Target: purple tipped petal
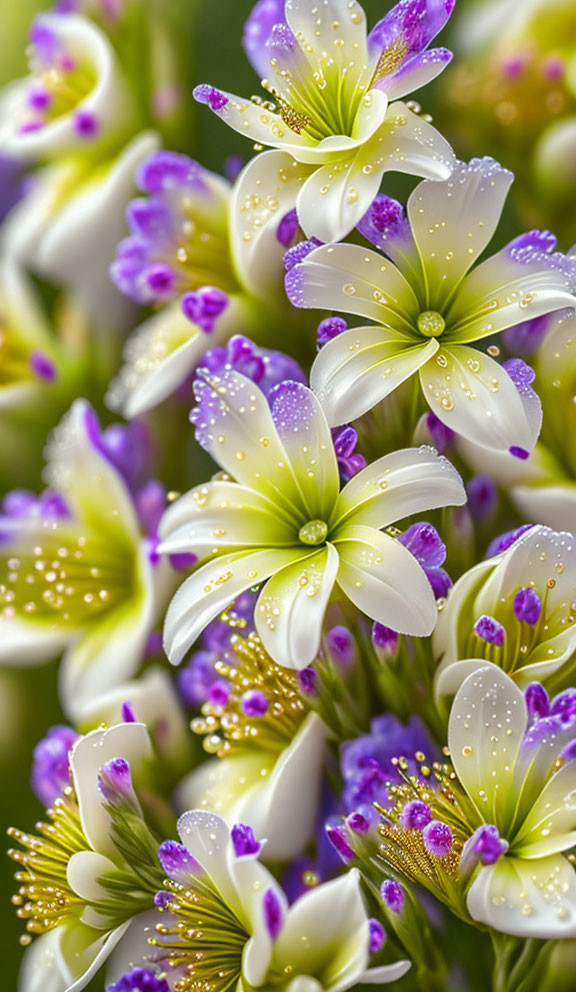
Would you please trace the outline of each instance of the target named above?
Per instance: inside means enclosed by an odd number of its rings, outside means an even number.
[[[44,806],[50,807],[70,783],[69,753],[78,735],[72,728],[62,725],[51,727],[46,735],[34,748],[31,782],[33,791]]]
[[[252,827],[242,824],[234,824],[231,830],[231,838],[237,858],[252,857],[258,856],[262,845],[256,840]]]
[[[282,928],[283,922],[283,917],[282,908],[277,895],[273,888],[269,888],[264,895],[263,904],[264,919],[267,930],[273,940],[277,938]]]
[[[140,167],[136,175],[138,185],[145,192],[149,194],[156,194],[177,186],[195,184],[200,181],[201,170],[198,164],[185,155],[169,151],[164,150],[153,153]]]
[[[196,875],[203,872],[201,867],[185,846],[173,840],[167,840],[161,844],[158,850],[158,857],[163,870],[168,877],[178,882],[184,883],[188,880],[190,875]]]
[[[535,378],[535,371],[525,362],[519,358],[513,358],[504,362],[502,366],[519,390],[521,392],[531,385]]]
[[[136,722],[136,716],[132,704],[126,701],[122,703],[121,712],[121,717],[123,722],[128,723],[132,723]]]
[[[514,544],[520,537],[535,525],[529,523],[510,531],[505,532],[493,540],[489,546],[486,553],[486,558],[489,558],[506,550]]]
[[[541,613],[542,605],[541,599],[536,591],[530,587],[526,587],[517,592],[514,599],[513,607],[516,618],[521,622],[525,622],[533,626],[538,622]]]
[[[358,834],[365,834],[369,832],[371,825],[369,820],[359,812],[354,812],[347,817],[346,822],[349,829]]]
[[[348,842],[346,829],[340,826],[326,825],[326,836],[343,861],[346,863],[354,859],[354,853]]]
[[[548,694],[543,686],[538,682],[533,682],[525,689],[525,697],[528,713],[531,718],[541,719],[549,715],[550,705]]]
[[[523,461],[528,460],[530,456],[530,452],[528,450],[518,446],[511,446],[508,450],[511,455]]]
[[[497,620],[490,616],[486,615],[482,615],[474,624],[474,631],[482,640],[497,646],[502,646],[505,640],[506,634],[505,628]]]
[[[505,249],[513,258],[520,259],[534,252],[538,252],[551,253],[555,249],[557,241],[556,236],[549,231],[535,229],[518,236],[510,241]]]
[[[339,317],[332,317],[324,319],[318,326],[317,333],[317,347],[318,349],[343,332],[348,329],[348,325],[346,321]]]
[[[193,94],[194,99],[199,103],[208,105],[213,111],[217,111],[226,106],[229,101],[227,96],[217,89],[207,84],[202,84],[195,87]]]
[[[306,257],[321,244],[317,239],[303,240],[288,250],[283,257],[284,264],[287,274],[291,273],[297,265],[303,261]],[[290,294],[288,294],[290,299]]]
[[[460,862],[460,872],[465,874],[473,869],[478,862],[485,866],[494,864],[500,857],[506,853],[509,847],[508,842],[500,838],[497,826],[490,824],[479,827],[463,846]]]
[[[395,913],[401,913],[404,903],[404,890],[400,883],[392,879],[387,879],[380,885],[380,894],[383,902],[388,909]]]
[[[267,43],[275,25],[283,24],[288,31],[284,12],[285,0],[260,0],[253,8],[244,26],[243,45],[245,52],[255,71],[261,79],[270,76],[270,63],[271,53]]]
[[[380,250],[386,254],[402,269],[405,265],[407,259],[416,258],[417,252],[409,222],[402,205],[397,201],[383,194],[378,194],[374,200],[367,212],[357,226],[360,233]]]
[[[454,8],[455,0],[401,0],[384,18],[375,25],[368,37],[369,53],[374,56],[390,49],[404,53],[403,63],[408,57],[424,50],[446,23]]]
[[[441,566],[446,559],[446,547],[435,528],[427,522],[411,525],[398,539],[411,553],[423,567],[432,568]]]

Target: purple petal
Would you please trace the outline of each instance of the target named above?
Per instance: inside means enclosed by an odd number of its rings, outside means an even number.
[[[417,259],[417,251],[408,219],[402,206],[399,202],[383,194],[378,194],[357,227],[361,234],[376,247],[389,256],[399,268],[406,268],[406,263]]]
[[[417,560],[423,566],[430,568],[439,567],[444,563],[446,556],[446,547],[435,528],[430,523],[422,522],[410,526],[398,539]]]
[[[263,906],[265,924],[271,938],[275,940],[278,936],[282,928],[283,920],[282,908],[274,889],[269,888],[264,895]]]
[[[376,57],[387,48],[406,52],[404,59],[424,50],[440,30],[444,27],[454,8],[455,0],[401,0],[384,18],[377,23],[368,36],[369,54]]]
[[[260,0],[253,8],[244,26],[243,45],[245,52],[255,71],[261,79],[270,76],[270,63],[271,53],[267,45],[268,40],[275,25],[280,24],[287,26],[284,11],[285,4],[284,0]]]
[[[236,856],[239,858],[251,857],[258,856],[262,845],[256,840],[252,827],[241,823],[233,825],[231,832],[231,837]]]

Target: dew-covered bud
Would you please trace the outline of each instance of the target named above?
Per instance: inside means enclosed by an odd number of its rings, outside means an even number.
[[[420,800],[412,800],[405,805],[400,814],[399,819],[400,826],[404,829],[422,831],[432,821],[432,814],[429,806],[424,802]]]
[[[246,716],[253,717],[262,717],[266,714],[269,705],[268,700],[264,693],[259,690],[253,689],[245,692],[242,697],[242,710]]]
[[[474,623],[474,630],[478,637],[487,642],[501,647],[505,642],[506,632],[502,624],[492,617],[487,615],[483,615]]]
[[[453,841],[452,832],[448,825],[438,820],[431,820],[422,832],[424,843],[427,850],[436,857],[443,858],[447,856],[451,850]]]

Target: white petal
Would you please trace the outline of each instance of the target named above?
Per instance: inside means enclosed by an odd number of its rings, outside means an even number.
[[[25,952],[23,957],[18,980],[18,992],[64,992],[69,984],[65,974],[60,970],[58,948],[60,935],[56,929],[35,937]]]
[[[324,883],[301,896],[291,907],[285,925],[276,942],[275,959],[279,966],[290,964],[296,972],[318,978],[325,990],[338,992],[355,984],[367,969],[369,936],[368,921],[360,891],[360,877],[357,869],[353,869],[333,881]]]
[[[573,762],[569,762],[552,775],[533,805],[514,838],[514,851],[519,857],[531,859],[571,849],[576,841],[576,767]]]
[[[294,545],[297,535],[293,522],[282,516],[281,511],[267,498],[254,490],[231,482],[215,481],[197,487],[180,498],[167,508],[161,521],[159,531],[162,541],[160,548],[161,553],[192,552],[201,557],[218,548],[254,548],[264,546]]]
[[[411,962],[406,960],[401,960],[391,964],[368,969],[360,978],[360,984],[387,984],[398,980],[404,976],[411,967]]]
[[[144,912],[133,918],[125,934],[111,954],[106,971],[106,988],[109,982],[118,982],[129,971],[137,967],[145,966],[149,960],[154,960],[155,950],[148,942],[148,937],[155,927],[158,921],[158,910]]]
[[[420,307],[411,285],[393,263],[375,251],[351,244],[323,245],[313,250],[304,260],[288,273],[287,280],[288,295],[294,304],[301,307],[325,309],[362,316],[394,330],[396,336],[415,343],[414,328]]]
[[[556,939],[576,936],[576,874],[571,864],[559,854],[547,858],[529,861],[511,857],[500,858],[494,865],[482,869],[470,888],[467,899],[468,909],[473,919],[486,924],[501,932],[525,938]]]
[[[437,615],[435,599],[429,582],[422,568],[416,560],[399,541],[370,527],[350,525],[339,531],[335,543],[341,559],[337,582],[353,603],[370,618],[403,633],[419,636],[429,636],[435,624]]]
[[[527,723],[527,711],[523,694],[509,677],[493,665],[483,668],[467,677],[455,697],[449,719],[448,742],[452,762],[459,779],[472,801],[477,807],[484,822],[493,823],[505,834],[510,822],[508,805],[513,784],[515,765]]]
[[[438,614],[438,621],[433,634],[432,644],[434,656],[440,663],[437,673],[437,678],[448,667],[461,660],[461,638],[467,634],[470,626],[469,619],[471,612],[475,612],[474,601],[478,591],[501,559],[499,555],[481,562],[463,574],[449,591],[445,608]],[[437,686],[437,692],[445,691]]]
[[[528,415],[517,388],[508,374],[496,361],[480,351],[464,346],[450,344],[440,350],[419,372],[424,395],[432,410],[440,420],[453,430],[474,442],[487,447],[506,450],[514,445],[531,451],[537,439],[540,418],[534,419]]]
[[[425,181],[416,188],[409,198],[407,210],[411,226],[428,279],[429,293],[428,308],[441,311],[453,289],[488,244],[496,228],[513,175],[490,159],[473,160],[470,164],[458,163],[447,181],[441,183]]]
[[[454,695],[469,675],[474,673],[481,669],[493,667],[498,669],[498,666],[481,658],[476,659],[471,658],[456,661],[441,667],[437,671],[435,681],[435,690],[437,698],[442,695]]]
[[[218,90],[227,100],[226,104],[215,112],[226,124],[252,141],[256,143],[286,151],[300,162],[315,162],[318,157],[318,141],[307,134],[305,130],[298,134],[282,121],[280,114],[266,110],[247,99],[224,90]]]
[[[234,853],[230,835],[230,828],[222,818],[213,813],[202,810],[192,810],[183,814],[178,821],[178,832],[183,844],[210,877],[223,900],[236,912],[240,909],[239,896],[231,870],[234,857]]]
[[[325,53],[329,53],[339,69],[351,59],[357,59],[361,62],[367,62],[367,49],[366,40],[367,30],[364,10],[356,0],[328,0],[321,6],[311,7],[308,0],[287,0],[285,7],[285,14],[288,25],[313,64],[318,62],[323,64],[328,61]]]
[[[313,364],[310,376],[311,386],[318,395],[330,424],[338,425],[358,418],[377,404],[426,363],[437,351],[439,346],[436,340],[415,344],[379,326],[368,326],[347,330],[322,347]]]
[[[377,147],[378,157],[376,161],[383,161],[386,171],[393,171],[423,177],[428,180],[435,182],[448,179],[455,164],[455,157],[451,146],[436,128],[409,109],[407,105],[400,101],[396,101],[388,106],[386,120],[378,135],[379,143]]]
[[[293,669],[301,669],[312,663],[319,650],[324,616],[339,567],[339,557],[334,545],[328,544],[325,548],[291,563],[275,573],[262,590],[255,609],[255,624],[264,646],[276,664]]]
[[[353,476],[340,493],[333,515],[334,526],[347,522],[375,527],[381,529],[399,520],[420,512],[445,506],[465,504],[466,494],[460,477],[449,461],[430,447],[417,448],[408,448],[385,455]]]
[[[140,723],[122,723],[105,730],[94,730],[78,740],[71,753],[70,762],[73,784],[78,801],[82,827],[86,837],[94,851],[115,858],[118,854],[110,834],[110,818],[103,805],[98,787],[98,776],[100,768],[108,761],[118,757],[124,758],[130,765],[133,774],[151,755],[151,745],[146,726]]]
[[[16,617],[9,619],[3,613],[0,617],[0,664],[17,667],[40,664],[51,660],[58,656],[66,647],[70,640],[71,635],[69,631],[51,629],[51,624],[42,625],[25,622]]]
[[[105,933],[82,924],[75,924],[62,928],[59,946],[61,957],[72,977],[64,992],[80,992],[87,986],[103,965],[129,928],[130,921],[113,930]]]
[[[104,875],[116,869],[115,863],[105,856],[94,851],[85,850],[74,853],[70,859],[66,868],[66,876],[69,884],[76,893],[86,902],[95,902],[109,898],[106,887],[98,880]]]
[[[173,664],[178,664],[207,624],[232,602],[243,591],[268,579],[273,573],[302,556],[300,548],[286,549],[265,549],[247,552],[237,552],[223,556],[203,566],[185,581],[174,597],[166,614],[164,629],[165,650]]]
[[[536,520],[557,530],[576,530],[576,485],[568,483],[559,485],[543,486],[517,486],[512,489],[511,496],[513,501],[523,515],[530,519]]]
[[[310,168],[299,164],[288,152],[273,150],[258,155],[249,162],[236,181],[233,191],[230,212],[231,249],[237,271],[243,286],[261,300],[271,297],[271,302],[277,301],[284,274],[283,257],[286,249],[276,238],[279,223],[285,214],[295,207],[297,196],[303,181],[310,172]]]

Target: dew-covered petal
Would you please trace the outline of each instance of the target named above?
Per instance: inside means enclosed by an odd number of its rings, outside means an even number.
[[[237,272],[244,287],[259,298],[275,300],[279,295],[284,272],[283,261],[284,247],[277,239],[278,225],[285,214],[295,207],[297,197],[312,168],[298,163],[288,152],[273,150],[258,155],[249,162],[236,181],[233,191],[230,212],[231,219],[230,226],[231,250]]]
[[[507,451],[512,445],[530,452],[536,442],[540,417],[533,417],[532,407],[526,408],[518,389],[505,369],[489,356],[467,346],[449,345],[438,352],[419,372],[424,395],[434,414],[447,426],[469,440],[483,446]]]
[[[187,651],[209,622],[213,619],[245,590],[263,582],[278,570],[304,556],[300,546],[290,549],[269,549],[235,552],[221,557],[204,565],[185,581],[174,597],[167,611],[164,627],[164,643],[166,652],[172,664],[179,664]]]
[[[408,60],[395,72],[391,75],[384,77],[376,84],[378,88],[384,90],[390,100],[396,100],[417,90],[426,85],[438,76],[450,62],[453,56],[449,50],[444,48],[434,48],[421,53]]]
[[[101,767],[108,761],[118,757],[124,758],[130,765],[133,773],[151,757],[152,749],[147,729],[143,723],[121,723],[107,729],[95,730],[80,738],[71,751],[70,759],[72,782],[78,801],[82,827],[86,837],[94,851],[114,859],[118,857],[117,849],[110,834],[110,817],[105,809],[98,787],[98,776]]]
[[[211,812],[195,809],[186,812],[179,817],[177,828],[180,839],[192,856],[209,876],[225,902],[235,908],[238,901],[236,890],[231,872],[231,866],[235,856],[230,834],[230,828],[221,817]]]
[[[483,867],[468,892],[467,905],[472,918],[498,931],[524,938],[535,938],[540,940],[576,937],[576,874],[572,865],[562,855],[553,855],[542,859],[526,860],[514,857],[501,857],[494,865]]]
[[[195,384],[197,406],[191,415],[196,431],[196,439],[223,469],[244,486],[254,489],[296,516],[306,513],[297,481],[293,473],[287,453],[279,438],[266,397],[250,379],[233,370],[228,370],[218,376],[202,368]]]
[[[406,58],[424,50],[444,26],[453,10],[455,0],[400,0],[372,29],[368,36],[368,47],[370,55],[373,59],[378,59],[387,72],[382,74],[383,80],[389,75],[393,77],[400,69],[393,65],[394,60],[401,68]]]
[[[508,808],[513,788],[515,766],[527,722],[527,712],[523,694],[511,679],[498,668],[489,665],[467,677],[456,694],[450,714],[448,733],[448,744],[453,765],[460,781],[485,822],[494,823],[504,837],[510,821]]]
[[[456,661],[441,667],[437,670],[435,682],[435,690],[437,697],[443,695],[454,695],[469,675],[474,673],[481,669],[493,667],[497,668],[500,667],[482,658],[470,658]]]
[[[425,181],[417,186],[408,201],[408,215],[428,281],[428,298],[424,309],[442,311],[453,290],[490,241],[498,222],[508,190],[513,180],[512,174],[490,158],[472,159],[470,163],[457,163],[450,177],[443,183]]]
[[[296,307],[315,308],[348,313],[367,318],[392,329],[408,339],[415,334],[415,322],[420,310],[419,303],[409,283],[392,262],[371,250],[350,243],[319,247],[311,252],[302,263],[295,266],[286,276],[286,289],[290,300]]]
[[[466,495],[461,478],[448,460],[429,447],[402,449],[384,456],[362,470],[349,481],[341,492],[334,510],[334,526],[351,523],[374,527],[381,529],[397,521],[421,512],[445,506],[460,505],[466,502]]]
[[[538,858],[570,849],[576,842],[576,767],[572,761],[557,771],[547,783],[529,811],[514,838],[514,851],[520,857],[529,859]]]
[[[305,668],[313,661],[319,649],[324,616],[336,577],[339,564],[338,551],[329,544],[317,552],[288,565],[274,575],[267,583],[261,593],[255,609],[255,624],[264,646],[274,661],[281,666],[293,669]]]
[[[500,558],[493,558],[480,562],[463,574],[449,591],[445,607],[439,614],[437,624],[433,634],[432,644],[435,658],[440,661],[438,672],[443,671],[460,659],[461,650],[460,646],[461,628],[470,628],[469,615],[474,608],[475,596],[497,564]]]
[[[357,0],[327,0],[323,3],[311,5],[307,0],[286,0],[285,13],[287,23],[311,65],[315,68],[319,65],[323,66],[331,59],[334,65],[330,72],[331,76],[337,76],[351,60],[362,66],[368,64],[366,37],[367,33],[365,13]]]
[[[456,160],[453,151],[449,143],[436,128],[416,114],[402,101],[396,100],[388,106],[386,120],[373,141],[379,141],[375,149],[377,156],[373,161],[376,165],[382,158],[385,171],[393,171],[421,177],[430,181],[446,181],[451,174]]]
[[[404,208],[398,201],[384,194],[379,194],[373,201],[369,209],[357,226],[361,234],[377,248],[389,257],[408,280],[417,284],[422,282],[422,273],[417,249]]]
[[[284,0],[259,0],[252,9],[244,25],[243,38],[243,47],[255,71],[261,79],[269,76],[271,52],[267,44],[271,31],[276,24],[286,24],[284,12]]]
[[[297,381],[284,381],[276,387],[270,397],[272,419],[303,497],[305,506],[311,520],[328,520],[339,491],[339,472],[331,433],[322,407],[313,391]]]
[[[437,615],[435,599],[429,582],[422,568],[416,560],[399,541],[370,527],[350,525],[339,530],[335,542],[341,561],[337,582],[353,603],[370,618],[401,633],[422,636],[429,636],[435,624]]]
[[[372,408],[431,359],[439,347],[435,338],[427,342],[414,343],[412,339],[399,337],[396,331],[389,331],[377,325],[349,329],[330,341],[320,350],[313,364],[310,376],[311,386],[320,399],[329,423],[334,426],[354,420]]]
[[[200,557],[208,555],[215,549],[270,547],[295,544],[297,533],[291,520],[282,514],[282,510],[256,491],[232,482],[214,481],[195,487],[168,507],[161,520],[159,530],[161,541],[159,550],[162,554],[183,553],[193,553]]]
[[[59,947],[61,935],[61,927],[35,937],[30,946],[25,951],[20,969],[18,981],[18,992],[65,992],[72,980],[68,970],[64,965],[60,968],[60,958]]]

